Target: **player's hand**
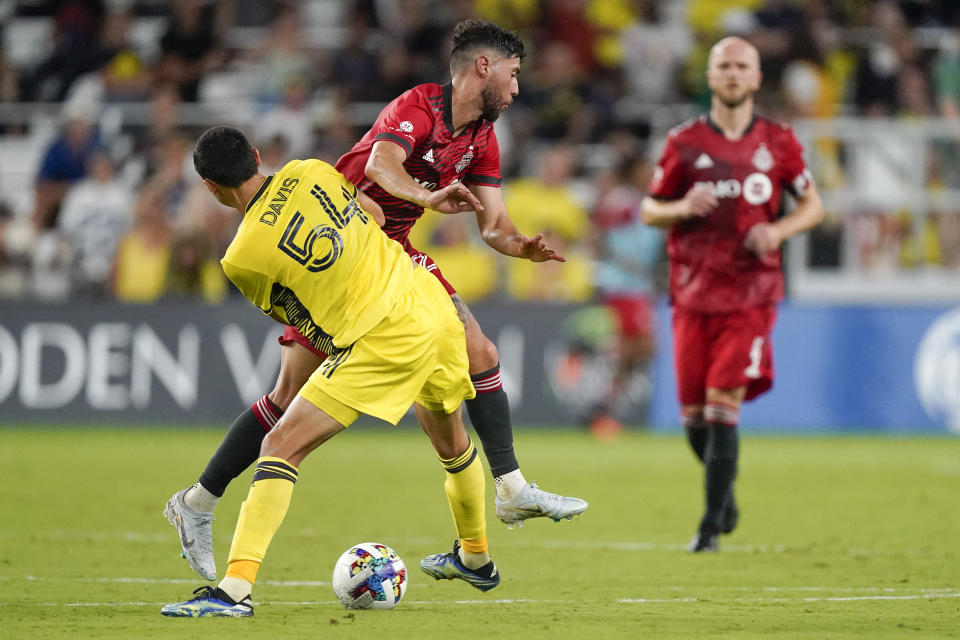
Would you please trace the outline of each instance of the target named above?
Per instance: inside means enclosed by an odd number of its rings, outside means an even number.
[[[694,187],[686,193],[683,199],[686,205],[687,214],[685,217],[689,218],[696,217],[703,217],[718,205],[718,201],[711,187],[702,184]]]
[[[778,249],[782,243],[784,239],[776,226],[768,223],[758,223],[749,229],[745,237],[743,244],[745,248],[761,257]]]
[[[423,203],[425,207],[441,213],[453,214],[462,212],[483,211],[483,207],[479,200],[464,184],[457,182],[436,191],[431,192],[429,197]]]
[[[520,236],[521,248],[521,257],[528,259],[534,262],[544,262],[551,260],[562,262],[566,262],[566,258],[556,253],[556,251],[546,246],[542,233],[530,238]]]

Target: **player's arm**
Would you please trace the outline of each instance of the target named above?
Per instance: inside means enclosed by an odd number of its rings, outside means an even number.
[[[671,200],[654,198],[648,195],[642,200],[642,219],[646,225],[664,228],[668,228],[680,222],[693,218],[706,216],[719,203],[711,188],[705,185],[697,185],[688,191],[683,198]]]
[[[483,206],[477,210],[477,220],[481,236],[486,243],[494,249],[507,256],[529,259],[534,262],[544,262],[550,260],[565,262],[565,258],[557,254],[556,251],[546,246],[541,233],[531,238],[520,233],[508,215],[502,194],[502,190],[498,187],[483,185],[471,185],[470,190]]]
[[[358,189],[357,197],[357,201],[363,210],[372,216],[378,226],[383,227],[385,223],[385,218],[382,208],[371,198],[362,191]]]
[[[386,140],[379,140],[373,144],[369,158],[365,166],[365,175],[393,196],[413,203],[419,206],[443,213],[457,213],[471,211],[478,211],[482,208],[481,204],[464,184],[455,183],[436,191],[431,191],[418,184],[407,172],[403,165],[407,157],[406,150],[397,143]]]
[[[820,223],[824,216],[823,205],[815,185],[811,180],[806,187],[802,194],[797,197],[797,205],[792,212],[771,223],[760,223],[750,228],[744,240],[744,247],[760,256],[778,250],[784,241],[793,236],[808,230]]]

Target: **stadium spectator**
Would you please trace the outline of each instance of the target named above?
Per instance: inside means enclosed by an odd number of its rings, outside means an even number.
[[[573,147],[566,145],[554,145],[546,149],[534,164],[537,168],[536,177],[515,179],[504,186],[504,198],[507,209],[514,212],[517,223],[524,228],[542,229],[545,239],[567,257],[566,263],[552,261],[538,265],[527,261],[511,261],[507,268],[507,288],[512,296],[521,300],[528,300],[576,302],[588,300],[592,294],[590,261],[586,251],[586,242],[588,234],[588,212],[569,185],[575,174],[576,157]]]
[[[92,154],[88,162],[88,177],[78,182],[67,192],[58,221],[58,229],[70,249],[72,288],[73,295],[95,298],[104,298],[110,292],[109,279],[118,243],[131,225],[132,219],[133,195],[129,187],[116,178],[113,160],[105,150],[98,150]]]
[[[227,7],[227,3],[209,3],[202,0],[173,0],[167,28],[160,40],[161,57],[155,68],[156,81],[173,83],[178,89],[182,100],[195,103],[199,96],[199,85],[204,74],[223,65],[223,52],[221,46],[222,13]]]
[[[661,230],[645,226],[641,216],[641,203],[652,176],[652,166],[641,156],[632,156],[621,161],[612,178],[600,178],[597,201],[590,214],[594,283],[601,299],[616,318],[617,340],[613,356],[613,372],[607,392],[590,414],[588,426],[595,435],[610,436],[621,430],[618,416],[627,410],[629,388],[636,373],[644,374],[654,354],[654,297],[657,287],[657,271],[663,256],[663,235]]]
[[[246,57],[254,64],[257,70],[254,83],[256,99],[264,109],[269,109],[290,97],[288,92],[291,87],[299,84],[304,96],[308,96],[314,84],[314,71],[316,64],[307,48],[304,37],[303,18],[299,3],[289,2],[280,2],[275,5],[274,14],[263,38],[252,47]]]
[[[382,50],[382,42],[371,29],[371,17],[368,12],[354,7],[350,14],[347,25],[348,33],[345,44],[333,54],[330,65],[330,79],[332,84],[340,88],[350,101],[366,101],[378,99],[381,93],[379,89],[382,57],[378,52]]]
[[[282,101],[268,109],[259,119],[256,134],[259,140],[267,140],[277,136],[284,139],[289,149],[290,158],[307,158],[313,147],[314,116],[309,101],[306,79],[291,76],[283,90]]]
[[[119,301],[130,303],[150,303],[159,300],[167,289],[171,252],[172,232],[164,196],[158,189],[148,187],[141,190],[137,196],[134,211],[133,227],[118,243],[112,273],[112,283],[114,294]]]
[[[644,222],[670,230],[668,244],[677,383],[684,427],[692,449],[705,466],[705,511],[689,549],[694,552],[716,551],[718,534],[733,531],[739,515],[733,490],[738,458],[738,429],[740,405],[771,388],[773,377],[770,335],[783,289],[780,247],[787,238],[815,226],[824,216],[820,200],[792,131],[754,114],[753,94],[761,87],[760,59],[755,48],[743,39],[728,36],[714,45],[708,58],[707,79],[713,93],[709,114],[673,130],[668,138],[647,197],[641,202]],[[789,215],[778,218],[783,190],[793,191],[799,203]]]
[[[65,104],[63,111],[63,126],[59,134],[47,148],[42,160],[34,187],[35,194],[33,211],[31,217],[34,227],[39,231],[55,227],[64,195],[71,185],[85,177],[89,160],[100,143],[96,124],[95,107],[77,102]]]
[[[98,46],[105,15],[104,3],[100,0],[65,0],[57,3],[54,13],[51,52],[39,65],[24,77],[24,98],[29,101],[63,101],[75,80],[84,74],[99,69],[106,61],[103,50]]]
[[[693,44],[692,35],[682,16],[676,9],[676,3],[659,3],[653,0],[647,0],[639,3],[641,12],[636,21],[627,27],[621,34],[623,53],[623,70],[629,93],[633,98],[651,104],[668,104],[676,101],[679,94],[678,74]]]
[[[103,29],[102,44],[106,60],[102,69],[103,95],[104,102],[141,102],[148,96],[152,79],[151,70],[136,49],[130,39],[133,16],[128,10],[118,10],[108,14]]]

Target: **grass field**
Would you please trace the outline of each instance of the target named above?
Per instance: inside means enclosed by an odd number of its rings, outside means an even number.
[[[454,533],[442,489],[443,476],[424,437],[411,427],[392,431],[358,427],[328,443],[305,461],[287,520],[272,544],[255,593],[256,618],[244,620],[170,620],[158,615],[161,605],[183,599],[201,583],[179,557],[179,545],[160,511],[171,492],[194,481],[221,436],[220,430],[131,429],[0,430],[0,637],[41,639],[71,637],[108,638],[382,637],[401,638],[510,637],[535,638],[755,638],[960,638],[960,440],[869,437],[744,438],[738,494],[742,513],[740,529],[722,540],[721,553],[695,556],[684,551],[701,511],[701,473],[680,437],[629,434],[610,444],[573,431],[523,431],[516,446],[526,475],[548,489],[584,496],[591,508],[574,522],[533,521],[511,532],[494,519],[490,482],[488,520],[491,548],[504,580],[498,588],[484,595],[461,582],[431,581],[415,567],[423,555],[449,549]],[[394,546],[411,568],[408,594],[396,610],[348,612],[337,603],[328,582],[334,561],[347,546],[368,539]],[[238,507],[247,492],[248,475],[230,487],[218,511],[215,532],[218,567],[223,570]]]

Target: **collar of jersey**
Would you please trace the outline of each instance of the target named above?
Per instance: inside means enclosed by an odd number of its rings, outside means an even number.
[[[711,129],[725,138],[725,135],[723,131],[712,119],[708,113],[706,116],[706,123]],[[748,125],[741,136],[741,138],[746,137],[750,132],[754,126],[757,120],[757,116],[753,114]]]
[[[454,128],[452,120],[452,83],[446,83],[441,86],[443,103],[442,108],[443,121],[447,129],[450,136],[454,137]]]
[[[247,204],[244,211],[246,214],[254,204],[267,189],[274,176],[275,175],[271,175],[266,178],[257,191]]]

